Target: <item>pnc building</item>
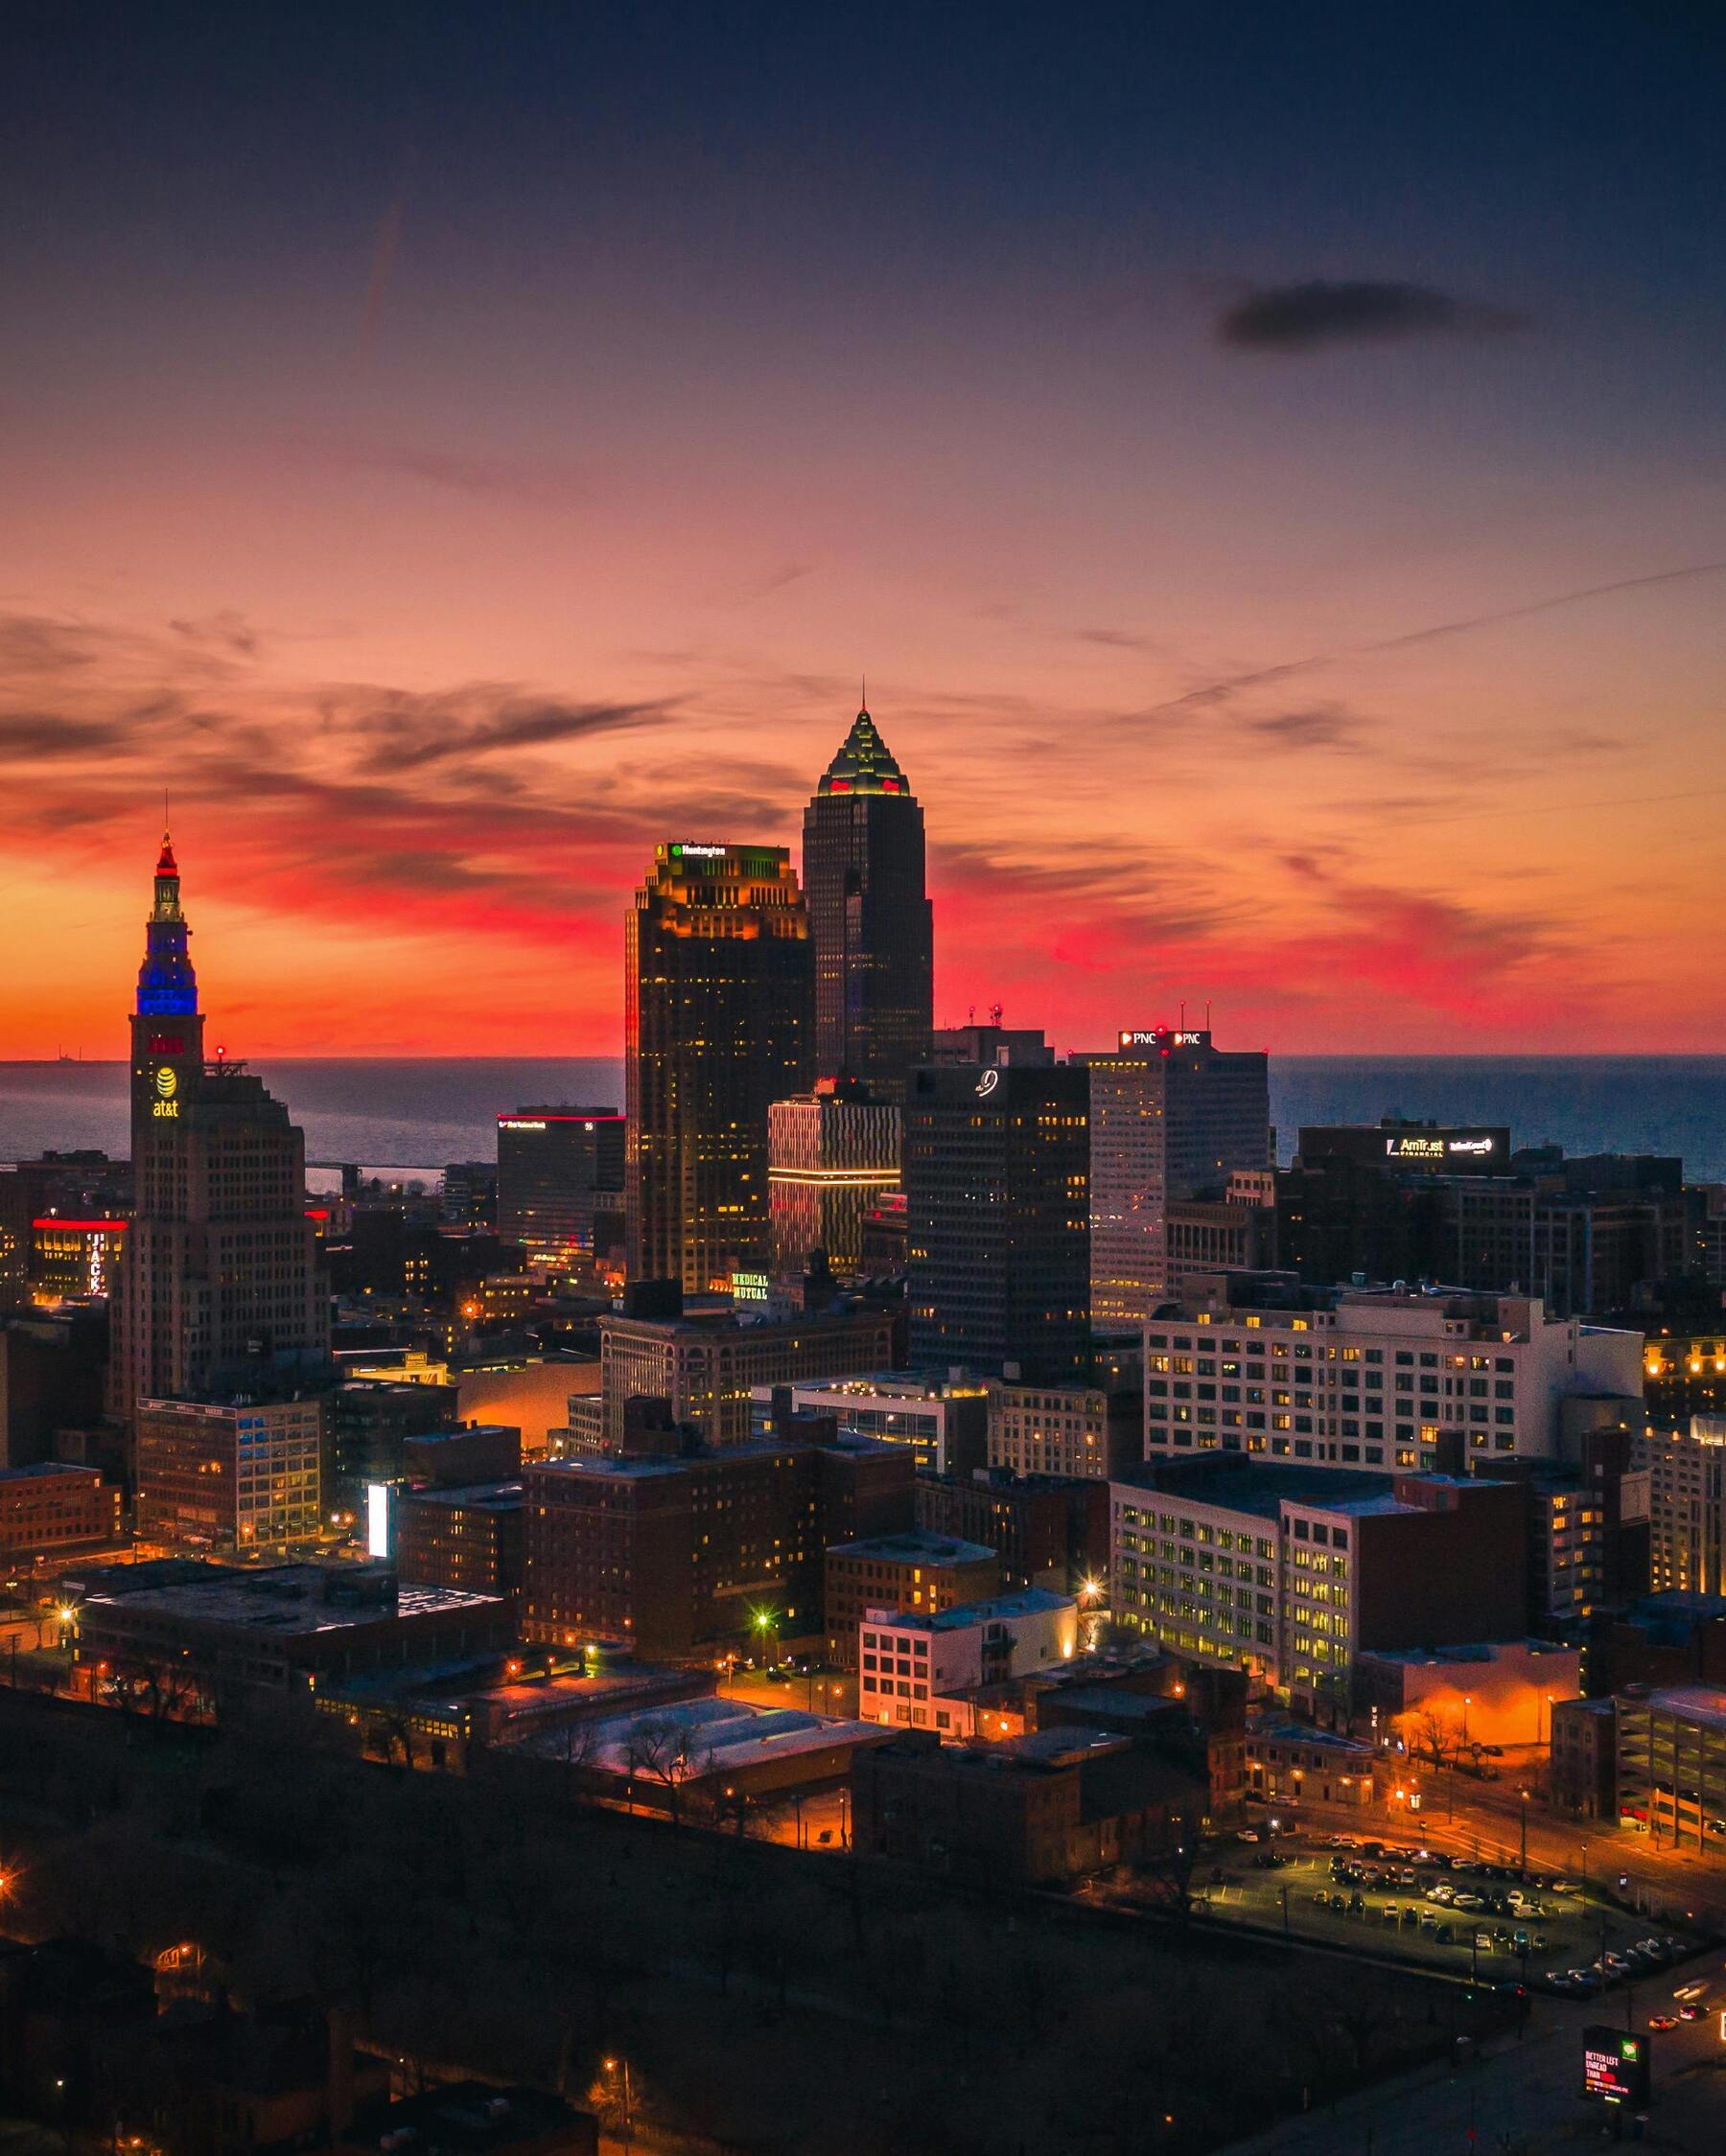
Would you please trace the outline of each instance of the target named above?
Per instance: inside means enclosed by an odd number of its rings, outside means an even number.
[[[140,1400],[194,1398],[264,1368],[322,1367],[329,1354],[328,1304],[305,1203],[304,1139],[280,1102],[240,1063],[203,1057],[203,1032],[173,846],[165,836],[155,873],[154,895],[131,1027],[131,1111],[134,1213],[116,1279],[109,1405],[130,1426]]]
[[[1207,1030],[1158,1029],[1122,1032],[1115,1050],[1085,1057],[1090,1073],[1091,1306],[1098,1325],[1143,1322],[1170,1289],[1170,1207],[1209,1195],[1221,1198],[1235,1171],[1265,1171],[1271,1165],[1267,1056],[1261,1052],[1220,1052]]]
[[[815,955],[815,1064],[819,1078],[859,1079],[884,1101],[903,1101],[913,1068],[930,1058],[932,1038],[932,909],[925,891],[925,846],[922,810],[865,707],[821,779],[805,814],[803,866]]]
[[[747,846],[662,844],[626,922],[625,994],[627,1117],[625,1192],[630,1277],[675,1281],[688,1293],[725,1287],[737,1269],[766,1270],[769,1260],[768,1123],[771,1102],[806,1090],[811,1078],[813,964],[809,921],[787,849]]]

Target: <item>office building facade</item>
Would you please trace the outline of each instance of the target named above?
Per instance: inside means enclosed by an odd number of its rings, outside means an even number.
[[[1220,1052],[1206,1030],[1158,1029],[1123,1031],[1116,1049],[1085,1058],[1090,1073],[1091,1309],[1098,1325],[1142,1321],[1170,1289],[1169,1206],[1209,1195],[1221,1201],[1234,1171],[1264,1171],[1271,1165],[1267,1056],[1259,1052]]]
[[[813,1094],[772,1103],[769,1112],[769,1166],[771,1272],[777,1281],[803,1275],[814,1251],[825,1252],[831,1274],[844,1282],[864,1274],[864,1223],[884,1195],[900,1189],[901,1108],[875,1098],[854,1080],[820,1080]]]
[[[673,1420],[691,1426],[707,1443],[718,1446],[741,1443],[750,1436],[755,1389],[873,1371],[892,1363],[894,1320],[878,1309],[857,1308],[784,1320],[741,1320],[726,1315],[662,1320],[605,1318],[600,1325],[603,1412],[606,1440],[614,1447],[622,1442],[628,1401],[641,1398],[666,1401]]]
[[[1331,1466],[1412,1470],[1437,1466],[1446,1433],[1456,1432],[1463,1459],[1555,1459],[1563,1453],[1563,1403],[1591,1394],[1633,1403],[1640,1398],[1642,1336],[1550,1317],[1537,1298],[1306,1289],[1283,1276],[1234,1275],[1146,1326],[1146,1455],[1218,1449]]]
[[[992,1380],[989,1387],[988,1464],[1023,1475],[1038,1474],[1108,1480],[1135,1464],[1144,1454],[1144,1399],[1141,1382],[1128,1388],[1086,1383],[1057,1385]]]
[[[1713,1595],[1726,1593],[1726,1417],[1697,1415],[1684,1431],[1648,1430],[1634,1439],[1635,1461],[1647,1473],[1650,1524],[1650,1587],[1653,1591],[1687,1590]]]
[[[192,1398],[262,1370],[322,1369],[329,1358],[329,1313],[313,1222],[307,1217],[303,1138],[279,1101],[239,1062],[206,1059],[175,857],[164,838],[131,1028],[131,1113],[134,1210],[116,1281],[109,1398],[116,1419],[130,1425],[139,1399]]]
[[[498,1233],[502,1241],[522,1245],[530,1264],[557,1268],[595,1256],[601,1215],[622,1213],[625,1142],[623,1118],[614,1107],[540,1104],[499,1115],[496,1193]]]
[[[145,1399],[138,1402],[136,1423],[136,1522],[139,1539],[179,1551],[242,1552],[311,1541],[319,1532],[321,1510],[322,1403],[310,1397],[302,1400],[211,1402]]]
[[[923,816],[903,772],[890,754],[868,710],[862,708],[805,812],[803,869],[815,954],[815,1065],[818,1078],[857,1079],[888,1102],[903,1101],[912,1070],[929,1057],[933,1024],[933,914],[926,890]]]
[[[626,922],[625,1002],[627,1121],[624,1178],[629,1276],[671,1281],[690,1292],[726,1287],[738,1268],[765,1271],[769,1262],[768,1110],[772,1102],[805,1092],[813,1078],[813,954],[808,916],[786,849],[756,846],[662,844]]]
[[[1080,1067],[992,1065],[923,1068],[914,1075],[905,1128],[911,1362],[924,1370],[964,1366],[980,1374],[1046,1377],[1061,1382],[1085,1376],[1089,1355],[1088,1074]]]
[[[1510,1484],[1288,1468],[1218,1458],[1147,1467],[1112,1487],[1112,1605],[1119,1621],[1176,1651],[1246,1667],[1294,1699],[1345,1704],[1352,1695],[1355,1658],[1364,1651],[1519,1636],[1526,1633],[1526,1515],[1520,1491]]]
[[[793,1412],[831,1417],[840,1433],[866,1437],[909,1450],[918,1474],[968,1474],[988,1461],[988,1396],[981,1380],[888,1370],[851,1377],[793,1381],[783,1388]],[[752,1434],[768,1435],[773,1423],[778,1387],[763,1384],[752,1393]]]

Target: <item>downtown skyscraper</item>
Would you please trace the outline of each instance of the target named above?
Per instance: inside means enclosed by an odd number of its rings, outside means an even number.
[[[204,1057],[203,1028],[175,852],[166,835],[155,869],[153,900],[130,1028],[133,1214],[114,1302],[109,1403],[116,1417],[130,1426],[142,1399],[199,1399],[213,1387],[254,1382],[261,1374],[289,1368],[320,1371],[328,1359],[329,1308],[305,1201],[304,1143],[286,1109],[242,1063]]]
[[[931,1055],[933,936],[931,905],[925,891],[925,848],[922,810],[865,707],[822,777],[805,814],[803,868],[815,956],[815,1065],[818,1078],[859,1079],[881,1101],[903,1102],[911,1071]]]
[[[625,1200],[630,1277],[676,1281],[687,1293],[727,1287],[738,1270],[765,1273],[769,1263],[769,1106],[807,1089],[812,1078],[814,966],[809,919],[787,849],[746,846],[662,844],[626,922],[625,986],[626,1107]]]
[[[1137,1324],[1150,1316],[1170,1287],[1169,1207],[1205,1195],[1223,1196],[1234,1171],[1265,1171],[1271,1165],[1267,1056],[1261,1052],[1225,1052],[1214,1048],[1208,1029],[1123,1030],[1114,1050],[1079,1058],[1090,1068],[1090,1310],[1098,1327]]]

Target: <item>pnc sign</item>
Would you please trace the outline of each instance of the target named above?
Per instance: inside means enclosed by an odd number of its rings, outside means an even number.
[[[1159,1028],[1148,1030],[1122,1030],[1119,1034],[1119,1046],[1124,1049],[1142,1047],[1154,1048],[1159,1051],[1181,1047],[1196,1047],[1207,1045],[1210,1037],[1208,1032],[1202,1030]]]

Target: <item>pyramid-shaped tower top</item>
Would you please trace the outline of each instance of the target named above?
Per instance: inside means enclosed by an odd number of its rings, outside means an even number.
[[[859,710],[848,735],[820,780],[817,794],[910,794],[910,784],[882,739],[867,707]]]

